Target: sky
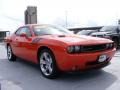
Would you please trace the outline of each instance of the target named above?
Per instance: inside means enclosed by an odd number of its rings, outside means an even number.
[[[16,30],[18,26],[24,25],[24,12],[27,8],[27,6],[37,6],[38,18],[38,23],[51,24],[56,25],[60,25],[64,27],[70,28],[71,27],[81,27],[96,26],[115,25],[117,24],[118,19],[120,19],[120,0],[0,0],[0,30],[5,30],[12,31]],[[67,21],[67,26],[66,24]]]

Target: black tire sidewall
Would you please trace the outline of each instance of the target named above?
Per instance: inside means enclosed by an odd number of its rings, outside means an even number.
[[[16,61],[16,56],[13,54],[11,46],[9,46],[11,45],[7,46],[7,58],[8,56],[8,47],[10,47],[11,51],[11,58],[10,59],[8,58],[9,61]]]

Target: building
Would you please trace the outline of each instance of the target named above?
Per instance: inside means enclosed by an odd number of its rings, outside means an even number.
[[[5,37],[10,35],[10,31],[5,31],[1,29],[0,30],[0,42],[4,42],[3,41]]]
[[[28,6],[24,13],[25,15],[25,24],[36,24],[37,22],[37,7],[33,6]]]

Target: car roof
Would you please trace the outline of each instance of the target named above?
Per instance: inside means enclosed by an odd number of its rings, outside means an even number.
[[[120,25],[110,25],[108,26],[102,26],[105,27],[118,27]]]
[[[27,24],[23,26],[31,26],[29,27],[36,26],[51,26],[48,24]]]

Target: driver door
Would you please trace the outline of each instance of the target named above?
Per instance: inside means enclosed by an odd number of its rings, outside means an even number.
[[[17,51],[18,57],[22,58],[26,60],[29,60],[29,57],[31,53],[29,52],[31,51],[30,47],[32,40],[32,35],[30,31],[29,27],[24,26],[26,27],[21,27],[19,33],[18,37],[16,37],[17,47]],[[26,36],[21,36],[21,34],[24,34]]]

